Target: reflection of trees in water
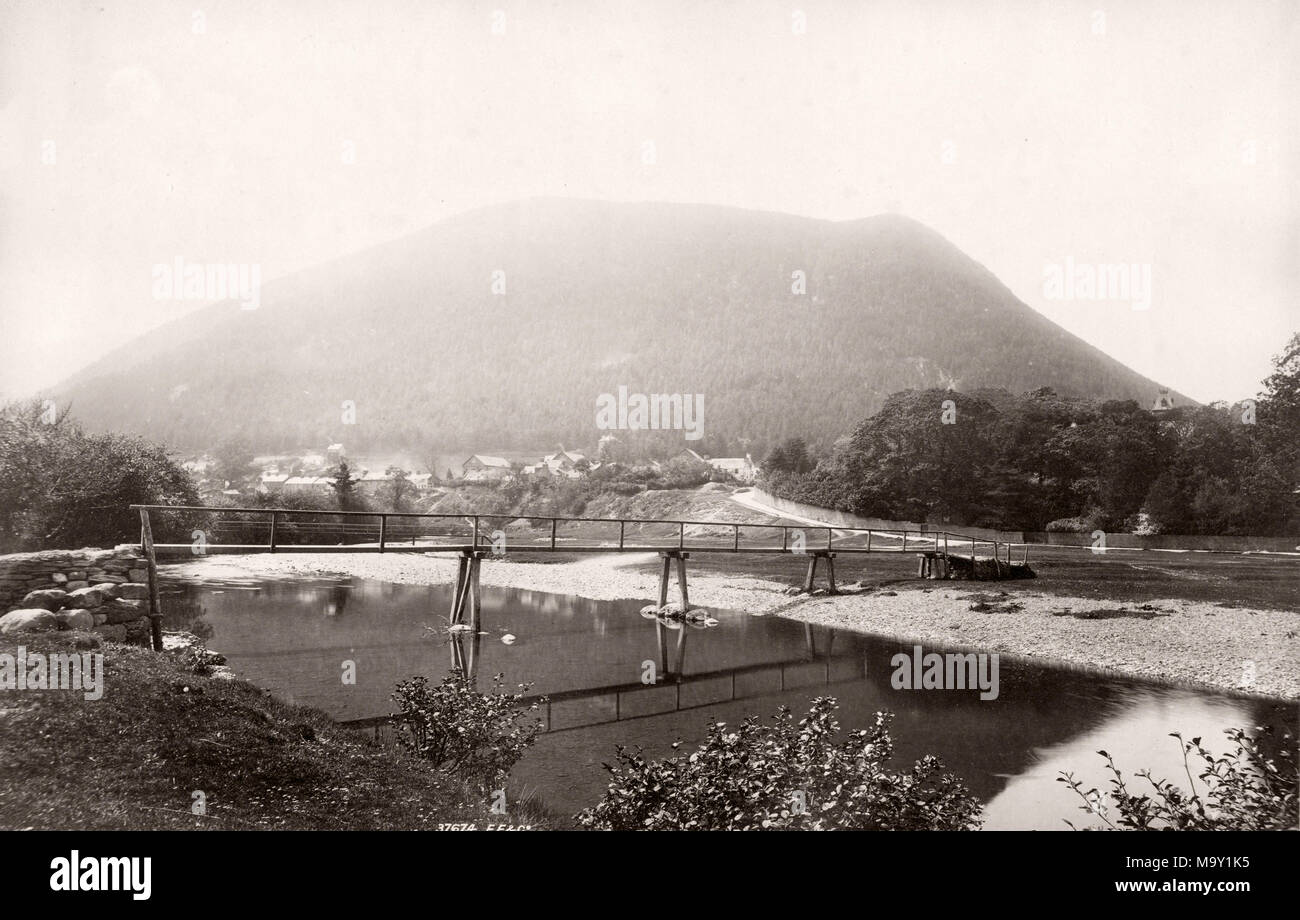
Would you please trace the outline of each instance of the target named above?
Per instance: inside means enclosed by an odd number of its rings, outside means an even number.
[[[333,616],[341,615],[344,611],[351,596],[351,591],[346,585],[335,585],[329,589],[326,607],[326,615]]]
[[[189,631],[202,638],[210,637],[213,633],[212,625],[202,618],[207,614],[206,607],[198,597],[187,589],[179,593],[168,592],[160,598],[163,614],[163,628]]]

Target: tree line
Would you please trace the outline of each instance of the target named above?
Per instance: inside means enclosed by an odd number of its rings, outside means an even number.
[[[997,388],[965,393],[936,389],[897,392],[824,455],[814,457],[800,438],[787,439],[769,453],[763,465],[763,485],[779,497],[866,516],[1003,529],[1274,536],[1300,533],[1296,490],[1300,483],[1300,340],[1297,333],[1279,356],[1257,399],[1151,411],[1131,400],[1102,400],[1066,397],[1047,387],[1016,395]]]

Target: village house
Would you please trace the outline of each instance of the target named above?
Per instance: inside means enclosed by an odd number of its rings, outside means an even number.
[[[333,490],[333,479],[325,476],[291,476],[285,480],[280,489],[287,494],[302,494],[327,492]]]
[[[467,459],[462,465],[462,477],[467,480],[474,481],[503,481],[509,479],[512,474],[510,463],[503,458],[476,454]]]
[[[707,461],[711,468],[726,474],[743,483],[754,483],[757,479],[757,468],[748,453],[744,458],[714,458]]]
[[[579,469],[579,464],[586,460],[585,455],[580,452],[563,450],[544,456],[542,463],[549,471],[551,475],[560,476],[572,479],[580,478],[583,474],[583,470],[590,467],[589,463],[582,464],[584,469]]]

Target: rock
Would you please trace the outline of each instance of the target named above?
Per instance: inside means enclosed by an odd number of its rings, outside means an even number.
[[[147,600],[149,596],[149,590],[147,584],[129,583],[124,583],[118,587],[116,596],[123,599],[128,599]]]
[[[101,591],[107,599],[114,599],[118,597],[120,585],[116,583],[108,582],[101,582],[92,585],[93,588]]]
[[[516,641],[516,637],[512,634],[507,633],[501,637],[501,642],[508,645],[512,644]]]
[[[126,631],[126,641],[139,644],[149,644],[151,637],[151,629],[150,624],[147,618],[139,618],[139,619],[123,624]]]
[[[124,583],[128,580],[124,575],[109,573],[101,576],[99,581],[103,583],[108,583],[116,585]]]
[[[92,614],[95,626],[103,625],[107,623],[107,616],[103,614]]]
[[[67,574],[67,576],[70,581],[83,580],[87,577],[84,570],[70,570]]]
[[[99,607],[105,604],[110,598],[105,592],[96,587],[87,586],[69,592],[65,606],[80,609],[89,609]]]
[[[22,600],[20,607],[29,609],[40,608],[52,612],[56,612],[63,606],[68,595],[66,591],[59,589],[43,589],[29,592]]]
[[[82,580],[69,580],[64,586],[66,590],[70,592],[89,587],[89,582]]]
[[[127,638],[127,627],[118,623],[113,625],[102,625],[93,627],[92,631],[106,641],[121,642],[125,642]]]
[[[106,624],[116,624],[129,622],[141,618],[142,614],[141,610],[134,605],[118,601],[111,602],[92,608],[91,613],[95,615],[104,615]]]
[[[148,573],[146,569],[137,569],[133,568],[128,570],[127,575],[130,582],[137,583],[146,583],[148,578]]]
[[[60,629],[67,630],[91,630],[96,624],[95,618],[90,611],[80,609],[66,611],[56,614]]]
[[[66,585],[68,581],[68,578],[66,574],[56,572],[51,575],[51,581],[56,585]]]
[[[5,635],[23,632],[35,632],[54,631],[58,629],[59,624],[57,619],[51,611],[41,608],[30,608],[11,611],[0,618],[0,633]]]

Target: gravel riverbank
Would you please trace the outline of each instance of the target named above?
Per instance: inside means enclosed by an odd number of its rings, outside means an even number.
[[[780,583],[748,575],[690,574],[691,601],[701,606],[783,616],[833,627],[933,645],[959,646],[1093,668],[1127,675],[1300,700],[1300,615],[1289,611],[1220,606],[1209,602],[1172,599],[1137,604],[1023,591],[1002,595],[996,583],[915,582],[836,596],[790,598]],[[167,567],[179,577],[214,578],[344,575],[408,584],[444,584],[455,578],[455,558],[411,554],[290,554],[212,557]],[[484,584],[607,600],[630,598],[654,600],[658,577],[644,566],[657,558],[649,553],[590,557],[555,563],[486,560],[481,576]]]

